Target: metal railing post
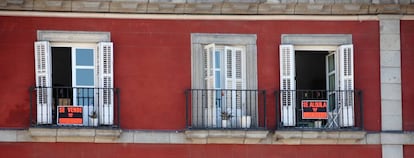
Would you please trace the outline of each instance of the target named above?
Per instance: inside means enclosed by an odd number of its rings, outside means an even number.
[[[280,106],[279,102],[280,104],[279,99],[279,95],[280,95],[279,91],[275,91],[274,93],[275,97],[275,116],[276,124],[275,128],[278,129],[279,129],[280,124],[280,120],[279,115],[280,117],[279,106]]]
[[[263,107],[264,105],[264,117],[263,115],[264,119],[264,128],[267,129],[267,121],[266,112],[267,114],[266,107],[266,92],[267,91],[263,90],[264,102],[263,100],[264,104]]]
[[[358,91],[359,100],[360,112],[361,129],[362,130],[364,130],[364,119],[363,121],[364,117],[363,102],[363,93],[362,91]]]
[[[119,111],[121,110],[120,105],[121,107],[120,100],[120,89],[118,88],[115,89],[117,96],[117,114],[118,124],[118,128],[121,128],[121,124],[120,115],[121,112]]]
[[[101,95],[101,91],[107,92],[111,97],[111,99],[117,99],[110,102],[110,104],[114,106],[110,109],[111,111],[110,116],[104,116],[103,119],[106,120],[112,119],[110,124],[105,124],[104,127],[121,128],[121,109],[120,90],[117,88],[106,88],[96,87],[92,88],[82,87],[35,87],[30,87],[30,93],[29,95],[30,99],[29,116],[30,126],[38,126],[37,115],[48,115],[45,119],[52,119],[51,124],[42,124],[42,126],[48,127],[61,126],[65,125],[58,125],[57,119],[58,115],[57,110],[57,106],[62,106],[77,105],[82,107],[83,119],[89,119],[91,109],[96,110],[97,106],[100,106]],[[50,97],[49,95],[39,99],[51,99],[51,102],[47,101],[47,105],[39,106],[46,109],[38,109],[35,107],[39,101],[38,94],[42,94],[51,91]],[[76,127],[93,128],[99,128],[104,126],[92,126],[90,121],[86,120]],[[50,111],[48,108],[54,109]],[[104,113],[109,112],[110,111],[104,111]],[[77,95],[75,98],[75,91]],[[109,110],[108,108],[103,110]],[[86,124],[83,123],[86,121]],[[98,93],[94,92],[98,91]],[[45,112],[44,114],[41,112]],[[71,126],[70,124],[67,125]]]
[[[185,119],[186,117],[186,121],[185,124],[186,122],[185,128],[188,128],[188,123],[189,125],[188,120],[188,91],[190,90],[185,90],[185,97],[186,111],[185,112],[186,116]]]
[[[246,129],[244,130],[255,128],[259,129],[264,129],[268,128],[267,112],[267,94],[265,90],[249,89],[187,89],[185,92],[185,101],[186,107],[185,111],[186,119],[185,117],[186,128],[210,129]],[[223,120],[227,120],[226,126],[223,126]],[[227,115],[231,115],[230,119],[225,119]],[[244,115],[249,115],[250,117],[244,117]],[[247,120],[243,122],[243,118]]]
[[[35,88],[33,85],[32,88],[31,86],[29,90],[30,94],[30,106],[29,111],[30,109],[29,114],[29,119],[30,117],[29,122],[30,120],[29,125],[31,128],[33,125],[33,113],[32,115],[33,111],[33,92],[35,89]]]

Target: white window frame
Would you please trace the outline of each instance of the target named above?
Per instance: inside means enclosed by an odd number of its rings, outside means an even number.
[[[204,73],[206,70],[204,69],[205,65],[203,60],[204,56],[203,52],[206,47],[210,47],[214,49],[215,45],[223,46],[228,49],[238,50],[242,48],[244,52],[243,60],[245,60],[245,64],[241,67],[245,73],[242,89],[258,89],[257,78],[257,49],[256,42],[257,38],[255,34],[219,34],[197,33],[193,33],[191,36],[191,73],[192,78],[191,87],[193,89],[207,89],[204,84],[206,83]],[[201,108],[192,108],[194,113],[199,113],[203,111],[195,111],[195,109],[204,110]],[[194,121],[193,124],[203,124],[203,122],[196,122]],[[222,86],[223,89],[227,89],[224,84]],[[253,122],[259,120],[252,120],[252,124],[256,124]],[[199,118],[192,120],[204,120]],[[191,105],[202,105],[200,104],[194,104]],[[214,123],[210,125],[214,127]]]
[[[98,109],[99,123],[103,125],[112,125],[114,116],[114,95],[112,90],[113,86],[113,45],[110,41],[110,32],[96,32],[74,31],[49,31],[39,30],[37,33],[38,37],[35,43],[35,61],[36,87],[52,87],[51,78],[51,47],[71,47],[72,49],[76,47],[84,47],[93,48],[96,53],[95,57],[95,74],[96,78],[95,87],[99,87],[99,99]],[[37,124],[52,124],[52,96],[51,89],[47,88],[47,90],[43,92],[38,90],[37,95]]]
[[[280,90],[281,88],[280,101],[281,108],[280,112],[281,124],[284,126],[296,126],[296,114],[295,110],[296,98],[295,94],[292,90],[296,90],[295,71],[295,65],[294,61],[295,51],[300,50],[304,50],[331,51],[335,52],[336,50],[337,61],[342,60],[345,51],[350,51],[350,57],[352,59],[348,68],[349,76],[343,76],[344,73],[338,73],[342,79],[338,79],[349,83],[347,87],[345,87],[340,83],[336,84],[337,88],[341,90],[354,90],[354,63],[353,54],[352,35],[346,34],[283,34],[281,38],[281,43],[279,51],[280,69]],[[339,115],[339,122],[338,126],[343,127],[350,127],[355,125],[354,106],[353,102],[343,106]],[[344,61],[336,63],[341,69],[344,69]],[[354,99],[354,94],[345,97],[347,97]],[[340,117],[345,115],[352,117]],[[338,57],[342,55],[342,59]]]
[[[215,102],[217,93],[211,90],[215,89],[216,90],[224,89],[229,90],[246,90],[246,50],[244,46],[217,45],[213,43],[204,46],[205,52],[203,60],[205,67],[206,76],[204,76],[206,84],[205,85],[205,89],[208,89],[207,96],[207,113],[206,118],[207,122],[207,126],[212,127],[217,127],[217,118],[221,112],[225,112],[233,114],[237,117],[241,117],[243,113],[242,107],[246,102],[246,92],[240,91],[233,91],[227,95],[229,96],[223,98],[232,98],[223,101],[228,105],[232,105],[231,107],[223,108],[217,108]],[[220,75],[219,77],[219,81],[220,86],[218,88],[217,83],[217,71]],[[219,53],[219,60],[217,60],[216,53]],[[220,68],[215,67],[219,61]],[[236,120],[241,118],[233,119],[234,123],[232,124],[236,124]],[[239,72],[240,76],[237,75],[237,69]],[[239,60],[236,59],[239,54]],[[237,98],[238,95],[242,98]]]
[[[257,38],[255,34],[219,34],[197,33],[192,33],[191,38],[191,71],[192,80],[191,87],[193,89],[200,89],[205,88],[203,85],[203,64],[202,57],[204,46],[208,45],[213,43],[217,45],[244,46],[246,50],[246,89],[257,89],[257,49],[256,42]]]

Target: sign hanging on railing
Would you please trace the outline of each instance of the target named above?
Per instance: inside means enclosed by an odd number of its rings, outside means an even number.
[[[302,100],[302,105],[301,103],[302,111],[302,119],[327,119],[328,116],[327,111],[327,107],[328,101],[326,100]]]
[[[57,117],[57,124],[60,125],[82,125],[83,123],[83,107],[79,106],[58,106],[57,109],[58,114]]]

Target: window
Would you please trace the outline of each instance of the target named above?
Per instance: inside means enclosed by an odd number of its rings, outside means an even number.
[[[192,34],[192,87],[191,92],[192,94],[190,124],[191,128],[243,128],[258,127],[258,114],[260,111],[258,107],[259,98],[260,98],[257,88],[257,68],[256,39],[256,35],[224,34]]]
[[[351,127],[355,125],[354,114],[355,95],[354,91],[353,50],[352,39],[350,35],[285,35],[281,37],[283,43],[280,47],[280,84],[281,90],[280,94],[281,116],[281,124],[285,126],[329,128]]]
[[[89,120],[90,115],[97,114],[99,125],[113,125],[114,115],[113,67],[113,44],[109,40],[109,33],[95,32],[80,32],[58,31],[38,31],[38,41],[35,42],[35,63],[37,106],[37,124],[55,124],[64,125],[69,124],[71,125],[92,126],[94,121]],[[63,119],[59,119],[58,110],[58,106],[77,106],[82,107],[82,116],[78,116],[81,122],[63,122]]]

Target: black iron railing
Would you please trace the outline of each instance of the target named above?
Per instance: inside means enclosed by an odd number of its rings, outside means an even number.
[[[32,87],[30,91],[30,97],[31,101],[30,108],[30,122],[32,127],[62,127],[97,128],[120,128],[120,109],[119,88],[96,88],[74,87]]]
[[[363,130],[363,104],[362,91],[356,90],[283,90],[275,92],[276,108],[276,115],[277,129],[317,129],[326,130],[330,129],[335,130],[342,129],[359,130]]]
[[[266,92],[263,90],[247,90],[225,89],[190,89],[185,91],[186,99],[186,125],[188,129],[266,129]]]

